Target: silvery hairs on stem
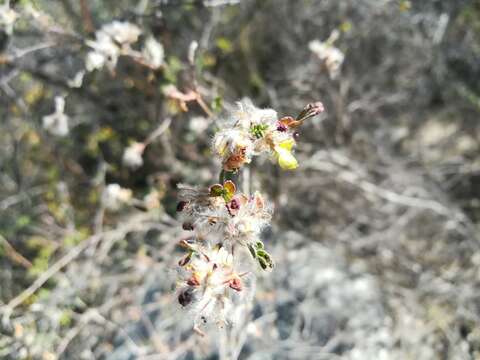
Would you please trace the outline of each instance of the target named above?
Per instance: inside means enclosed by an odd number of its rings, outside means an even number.
[[[212,142],[212,151],[222,162],[220,182],[205,189],[179,184],[180,201],[176,209],[183,221],[183,229],[191,232],[191,237],[179,243],[186,253],[179,261],[178,300],[181,306],[189,311],[193,319],[194,329],[201,333],[201,326],[213,322],[220,326],[231,323],[236,306],[252,297],[249,284],[257,269],[269,271],[275,266],[272,256],[267,252],[260,237],[261,231],[270,224],[273,210],[272,206],[268,205],[260,193],[246,194],[239,192],[234,182],[226,179],[239,172],[243,165],[250,163],[254,156],[266,154],[284,170],[292,170],[298,167],[298,162],[292,153],[298,135],[297,128],[306,120],[323,112],[324,108],[321,102],[307,104],[296,118],[289,116],[279,118],[275,110],[257,108],[248,100],[237,103],[237,108],[221,122],[220,129],[215,135]]]

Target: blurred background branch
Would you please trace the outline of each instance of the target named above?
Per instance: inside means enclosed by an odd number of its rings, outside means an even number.
[[[0,306],[4,320],[0,327],[0,359],[215,359],[220,356],[243,359],[477,359],[480,355],[479,287],[480,155],[480,83],[480,8],[478,1],[336,0],[145,0],[131,1],[11,0],[0,3]],[[253,163],[246,189],[263,189],[277,205],[272,228],[263,237],[278,263],[274,273],[259,280],[257,297],[241,331],[219,341],[215,329],[202,339],[190,331],[190,319],[180,315],[175,299],[176,242],[189,236],[175,219],[177,182],[206,185],[216,181],[218,165],[211,158],[210,143],[218,119],[242,97],[251,97],[258,106],[275,108],[283,116],[321,98],[327,113],[305,122],[298,137],[299,172],[276,171],[268,162]]]

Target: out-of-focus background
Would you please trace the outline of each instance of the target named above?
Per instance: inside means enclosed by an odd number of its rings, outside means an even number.
[[[480,2],[475,0],[78,0],[2,0],[0,16],[0,359],[223,359],[226,346],[237,346],[238,359],[480,359],[480,152]],[[175,300],[175,265],[181,252],[176,245],[186,234],[175,217],[177,182],[207,185],[217,180],[220,163],[211,156],[210,143],[218,118],[245,96],[258,106],[275,108],[282,115],[295,115],[309,102],[322,100],[327,112],[303,125],[296,152],[301,166],[294,172],[283,172],[268,161],[256,161],[251,168],[252,184],[275,203],[274,221],[263,237],[277,264],[272,274],[260,275],[250,323],[238,333],[235,344],[225,344],[214,331],[203,338],[191,331],[191,320]],[[116,38],[114,49],[102,37],[107,30]],[[134,27],[122,28],[114,21],[128,22]]]

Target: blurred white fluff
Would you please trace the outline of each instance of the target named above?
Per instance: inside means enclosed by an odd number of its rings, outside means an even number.
[[[135,25],[127,22],[114,21],[111,23],[103,26],[100,31],[106,34],[117,43],[123,46],[132,44],[136,42],[138,38],[141,33],[141,29]]]
[[[161,204],[160,203],[160,195],[158,191],[154,190],[152,190],[152,191],[145,195],[143,199],[144,204],[148,210],[159,208]]]
[[[79,88],[81,87],[83,83],[83,79],[85,74],[85,71],[80,71],[76,73],[73,79],[69,79],[67,82],[68,86],[72,88]]]
[[[120,55],[120,48],[113,42],[109,36],[99,31],[96,36],[96,41],[87,41],[87,45],[94,49],[87,54],[86,63],[86,70],[90,72],[97,69],[102,69],[106,65],[111,70],[113,70],[117,64],[118,58]]]
[[[0,6],[0,28],[2,28],[5,30],[6,34],[11,35],[13,31],[13,27],[16,20],[18,16],[18,14],[12,9],[10,7],[9,1],[7,0],[5,3]]]
[[[329,74],[330,78],[334,79],[338,76],[345,57],[342,51],[336,47],[332,43],[333,41],[328,40],[324,42],[317,40],[312,40],[309,44],[309,48],[322,62],[326,68]]]
[[[154,37],[151,36],[146,39],[142,54],[145,62],[150,66],[156,69],[163,65],[164,59],[164,49],[161,43],[157,41]]]
[[[143,165],[143,157],[142,157],[145,146],[143,143],[135,142],[128,146],[125,150],[123,154],[122,161],[124,165],[135,170]]]
[[[192,41],[189,46],[188,55],[189,64],[194,65],[195,61],[195,56],[199,45],[197,41]]]
[[[205,0],[204,2],[204,6],[208,7],[212,7],[230,5],[235,5],[241,2],[241,0]]]
[[[86,69],[89,73],[94,70],[103,68],[106,64],[110,71],[113,71],[117,63],[119,55],[127,53],[130,49],[130,45],[138,40],[141,30],[135,25],[125,22],[114,21],[114,22],[103,26],[95,35],[96,39],[86,41],[86,44],[93,49],[93,50],[88,53],[86,59]]]
[[[275,126],[275,124],[278,119],[278,115],[276,111],[272,109],[264,109],[258,108],[254,105],[250,99],[246,98],[241,101],[237,102],[237,109],[232,112],[230,121],[245,129],[249,129],[252,123],[257,124],[263,124],[273,126]]]
[[[132,198],[132,190],[126,188],[122,188],[119,184],[114,183],[112,184],[108,184],[104,190],[102,196],[102,200],[105,207],[110,210],[119,210],[124,204],[128,204]]]
[[[42,120],[44,129],[53,135],[58,136],[64,136],[68,135],[69,131],[69,123],[68,125],[69,118],[64,112],[65,103],[65,99],[61,96],[55,96],[55,110],[52,114],[44,116]]]
[[[191,117],[189,124],[189,128],[193,133],[197,134],[201,134],[205,131],[206,131],[209,125],[209,121],[204,117],[201,116]]]

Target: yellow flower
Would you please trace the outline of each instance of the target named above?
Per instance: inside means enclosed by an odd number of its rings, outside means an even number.
[[[275,154],[277,158],[279,164],[282,169],[287,170],[292,170],[298,167],[298,162],[291,152],[292,148],[294,144],[294,139],[289,139],[282,142],[277,146],[275,148]]]

